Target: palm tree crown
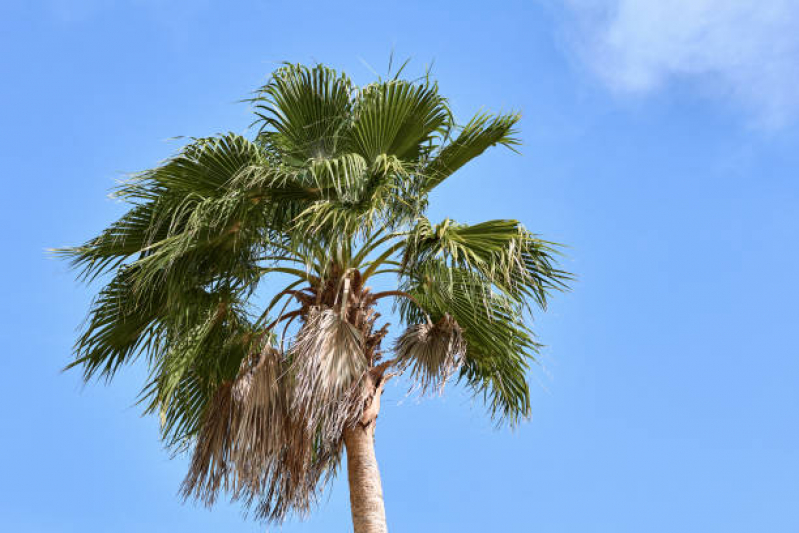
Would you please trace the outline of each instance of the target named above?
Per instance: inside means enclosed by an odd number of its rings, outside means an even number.
[[[76,346],[75,366],[82,368],[85,378],[112,378],[120,367],[144,356],[151,375],[141,394],[147,411],[160,414],[164,442],[175,451],[192,451],[191,467],[182,487],[183,494],[211,504],[221,490],[251,506],[256,516],[278,522],[291,512],[306,513],[339,466],[345,431],[355,423],[371,423],[383,385],[390,376],[405,372],[423,390],[439,390],[451,376],[483,396],[494,419],[515,424],[530,413],[526,372],[539,347],[527,325],[532,307],[545,308],[550,290],[561,289],[570,277],[554,263],[555,246],[536,237],[515,220],[495,220],[469,226],[447,219],[434,224],[425,217],[429,192],[492,145],[514,146],[518,114],[480,114],[458,127],[445,100],[429,77],[410,82],[396,77],[357,88],[348,77],[324,66],[285,65],[253,96],[257,133],[250,139],[233,133],[193,140],[171,159],[124,182],[114,194],[130,204],[130,211],[85,245],[62,250],[86,280],[107,276]],[[382,298],[392,298],[403,331],[390,347],[383,342],[389,328],[375,308]],[[395,289],[376,293],[367,286],[376,276],[394,276]],[[257,291],[266,278],[288,283],[264,299]]]

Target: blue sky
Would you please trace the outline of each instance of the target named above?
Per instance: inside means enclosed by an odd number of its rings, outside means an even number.
[[[2,164],[4,249],[0,272],[5,288],[0,323],[3,482],[0,491],[0,529],[18,532],[263,531],[263,525],[243,520],[238,506],[222,503],[211,511],[180,503],[176,493],[187,459],[171,460],[158,441],[157,419],[141,418],[133,402],[146,370],[133,366],[111,386],[82,386],[77,373],[60,374],[93,291],[76,284],[64,265],[45,255],[46,247],[82,243],[124,210],[105,196],[122,173],[151,167],[181,146],[174,136],[246,130],[251,115],[242,100],[283,60],[328,63],[364,83],[385,72],[390,52],[413,59],[408,72],[419,73],[434,60],[434,73],[461,119],[480,109],[522,110],[523,156],[495,149],[437,190],[430,218],[475,222],[492,218],[518,218],[534,231],[569,245],[565,266],[580,277],[573,292],[557,297],[548,313],[537,316],[536,329],[547,349],[532,375],[533,418],[516,432],[494,430],[482,406],[456,387],[442,397],[418,401],[399,382],[386,395],[376,438],[391,531],[637,532],[799,532],[799,363],[797,346],[799,161],[799,8],[790,0],[610,0],[553,2],[279,2],[6,0],[0,6],[0,160]],[[346,483],[342,477],[310,520],[288,522],[283,532],[350,530]]]

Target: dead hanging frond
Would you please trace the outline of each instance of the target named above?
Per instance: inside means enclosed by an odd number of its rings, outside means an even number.
[[[318,429],[308,427],[301,414],[291,410],[293,380],[289,375],[289,365],[284,355],[270,345],[261,351],[245,359],[235,380],[222,383],[205,413],[188,474],[180,490],[185,498],[194,498],[208,505],[213,504],[220,491],[227,491],[233,500],[239,500],[252,509],[256,517],[279,523],[292,511],[301,515],[308,513],[316,502],[320,492],[332,478],[340,461],[341,451],[341,437],[326,440]]]
[[[458,324],[449,314],[445,314],[436,324],[429,321],[411,326],[396,340],[395,349],[400,366],[411,365],[412,380],[416,382],[424,395],[430,390],[441,391],[449,377],[461,366],[466,347],[461,328]]]
[[[241,375],[242,391],[247,393],[240,403],[240,416],[236,436],[236,451],[233,456],[237,469],[236,474],[241,486],[235,496],[253,509],[256,517],[279,523],[291,512],[303,515],[308,513],[316,502],[320,491],[327,483],[330,470],[335,470],[340,457],[340,443],[320,442],[319,433],[309,429],[291,408],[292,384],[289,374],[290,366],[282,354],[269,347],[252,370]]]
[[[323,442],[339,440],[345,426],[360,415],[359,411],[361,382],[367,369],[367,362],[364,356],[364,340],[360,331],[332,308],[311,308],[290,352],[292,361],[291,376],[293,380],[291,409],[304,418],[309,428],[320,428]]]
[[[227,380],[220,386],[206,410],[190,464],[189,471],[181,487],[181,492],[185,498],[194,497],[208,506],[213,504],[220,490],[227,488],[228,476],[233,465],[231,454],[234,441],[235,413],[232,393],[233,383]]]
[[[288,414],[287,395],[281,382],[281,376],[285,367],[282,354],[272,347],[268,345],[258,356],[246,359],[232,388],[232,394],[237,415],[234,439],[236,444],[233,456],[240,482],[252,488],[258,488],[260,472],[274,468],[269,462],[285,443],[283,432],[279,430]]]

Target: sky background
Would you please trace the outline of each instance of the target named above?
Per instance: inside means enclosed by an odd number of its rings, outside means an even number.
[[[391,532],[532,531],[550,533],[799,532],[799,312],[799,175],[799,5],[791,0],[570,0],[563,2],[314,2],[5,0],[0,5],[0,138],[2,258],[0,429],[0,530],[24,533],[264,531],[264,525],[244,520],[239,506],[222,503],[212,510],[180,502],[176,494],[188,460],[171,459],[159,442],[156,418],[141,418],[134,401],[146,369],[134,365],[111,385],[81,385],[79,372],[60,373],[95,289],[76,284],[65,265],[46,254],[46,247],[81,244],[121,214],[125,207],[105,197],[122,173],[150,168],[181,147],[172,137],[246,131],[252,117],[244,99],[283,61],[328,63],[364,84],[385,73],[390,53],[412,59],[407,74],[421,74],[429,63],[461,121],[480,109],[522,111],[523,156],[495,148],[435,191],[430,219],[453,218],[467,224],[493,218],[519,218],[533,231],[569,246],[564,266],[580,277],[571,293],[559,295],[534,325],[546,350],[531,375],[533,418],[515,432],[494,429],[482,405],[456,386],[442,397],[418,400],[398,381],[385,395],[376,439]],[[286,523],[285,533],[351,531],[345,475],[310,519]]]

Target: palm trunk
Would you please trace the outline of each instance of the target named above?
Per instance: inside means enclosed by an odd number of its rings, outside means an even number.
[[[347,463],[352,519],[355,533],[387,533],[387,528],[380,475],[374,449],[374,436],[375,420],[366,425],[360,423],[346,430],[344,435],[347,457]]]

